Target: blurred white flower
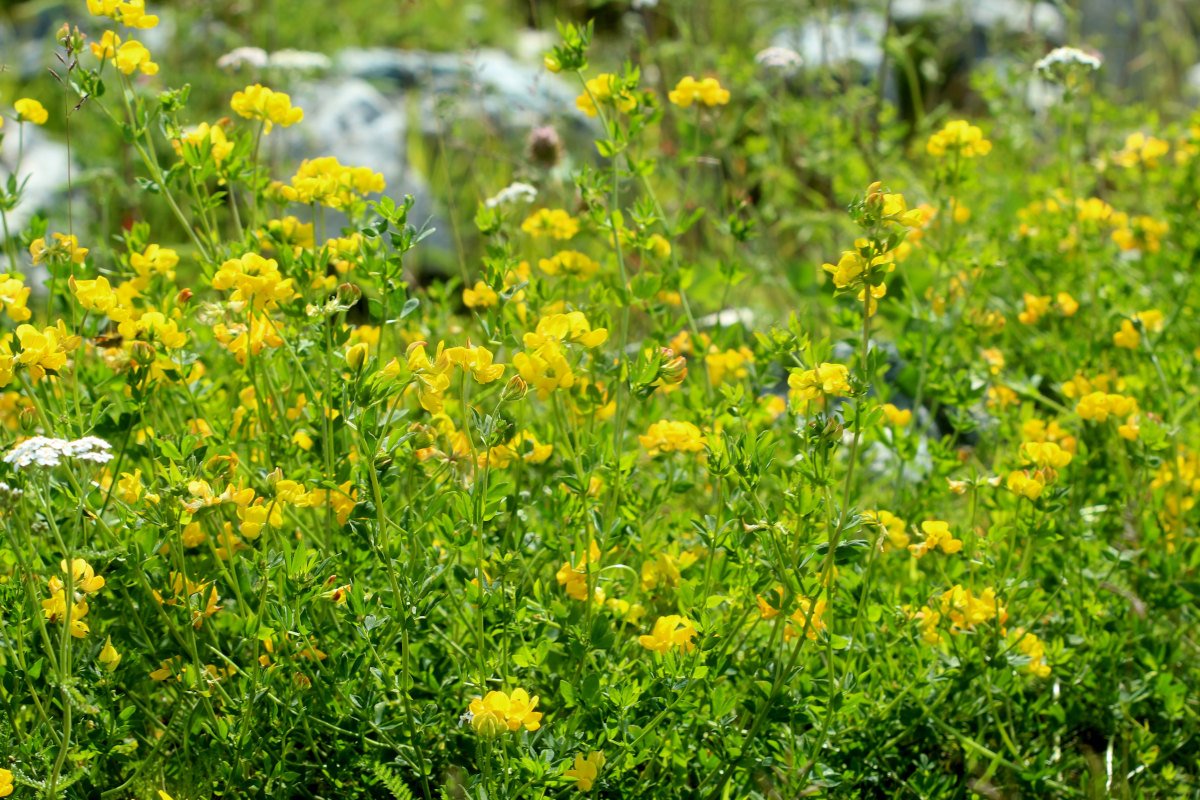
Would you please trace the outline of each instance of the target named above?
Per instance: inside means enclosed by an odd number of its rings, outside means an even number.
[[[494,196],[485,200],[485,206],[491,208],[520,202],[529,203],[533,202],[537,196],[537,189],[528,183],[520,182],[514,182],[500,191]]]
[[[757,53],[755,57],[756,63],[769,69],[791,74],[799,70],[803,65],[803,59],[796,51],[786,47],[778,46],[771,46]]]
[[[631,9],[638,11],[652,9],[658,7],[658,0],[631,0]]]
[[[1049,81],[1072,87],[1087,75],[1100,69],[1102,61],[1098,54],[1091,54],[1077,48],[1064,46],[1056,48],[1035,63],[1035,71]]]
[[[15,445],[3,458],[4,462],[19,468],[30,466],[50,467],[59,466],[63,459],[76,459],[102,464],[112,460],[111,444],[92,435],[76,440],[69,440],[39,436],[34,436]]]
[[[268,65],[274,68],[299,72],[312,72],[328,70],[332,64],[331,58],[321,53],[291,49],[285,49],[270,54],[268,58]]]
[[[268,65],[269,59],[267,52],[261,48],[255,47],[239,47],[220,57],[217,61],[217,66],[222,69],[237,70],[244,66],[256,68],[263,68]]]

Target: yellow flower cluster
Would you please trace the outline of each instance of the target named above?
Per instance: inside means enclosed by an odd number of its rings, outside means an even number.
[[[695,647],[693,640],[697,633],[694,623],[680,615],[668,615],[657,618],[650,633],[638,636],[640,646],[664,656],[673,649],[678,648],[685,653],[690,653]]]
[[[604,328],[592,328],[585,315],[578,311],[547,315],[540,318],[534,332],[524,333],[523,340],[526,350],[513,356],[513,363],[523,380],[537,391],[539,397],[545,399],[556,389],[569,388],[575,384],[576,378],[572,367],[566,356],[567,352],[566,345],[578,345],[589,349],[597,347],[607,341],[608,331]]]
[[[471,727],[481,736],[493,736],[504,732],[517,731],[523,727],[530,732],[540,728],[543,713],[534,710],[540,700],[538,696],[531,697],[524,689],[517,688],[510,693],[499,691],[491,691],[486,696],[474,698],[469,705],[469,715]]]
[[[576,565],[572,566],[569,561],[564,562],[556,574],[556,579],[559,585],[563,586],[568,596],[579,601],[586,600],[588,592],[588,564],[599,564],[601,553],[596,543],[593,539],[588,553],[580,558]],[[603,602],[604,596],[602,590],[597,587],[595,591],[597,602]]]
[[[95,574],[94,569],[83,559],[72,559],[70,567],[64,559],[60,565],[61,571],[71,577],[72,595],[68,611],[67,588],[62,579],[57,576],[50,577],[48,586],[50,597],[42,602],[43,614],[46,620],[53,623],[61,623],[69,619],[70,634],[76,638],[85,638],[89,632],[89,626],[85,619],[90,609],[85,595],[98,593],[105,585],[104,578]]]
[[[904,549],[909,546],[910,541],[905,520],[886,510],[869,510],[862,513],[864,522],[881,527],[886,535],[885,548]]]
[[[586,280],[592,278],[600,270],[600,264],[582,252],[571,250],[565,250],[557,253],[550,258],[539,259],[538,267],[545,273],[552,276],[560,275]]]
[[[145,0],[87,0],[87,7],[90,14],[101,17],[107,17],[127,27],[142,29],[149,29],[155,27],[159,23],[159,19],[156,15],[147,14],[145,8]]]
[[[1021,446],[1021,455],[1023,460],[1035,468],[1010,472],[1005,483],[1013,493],[1031,500],[1037,500],[1044,491],[1045,487],[1057,479],[1057,470],[1068,465],[1072,460],[1072,454],[1054,442],[1048,441],[1043,442],[1027,441]]]
[[[16,322],[23,322],[31,318],[31,312],[27,306],[31,288],[25,285],[22,277],[18,274],[0,273],[0,303],[10,319]]]
[[[558,240],[569,240],[579,232],[580,222],[563,209],[551,209],[543,208],[534,212],[521,223],[521,230],[536,239],[546,237]]]
[[[991,142],[983,137],[981,129],[963,120],[954,120],[947,123],[942,129],[931,136],[926,145],[927,154],[937,157],[943,157],[950,153],[966,158],[985,156],[991,151]]]
[[[28,98],[20,98],[14,104],[14,109],[17,115],[18,122],[29,122],[35,125],[42,125],[47,122],[49,115],[47,111],[38,100]]]
[[[668,98],[671,103],[684,108],[689,107],[696,103],[711,107],[728,104],[730,97],[730,92],[722,87],[716,78],[709,77],[698,81],[692,76],[688,75],[681,79],[673,90],[668,93]]]
[[[1022,628],[1018,628],[1013,631],[1013,636],[1018,650],[1029,659],[1026,669],[1032,674],[1042,678],[1050,677],[1051,669],[1045,660],[1045,651],[1043,642],[1035,635]]]
[[[613,107],[623,113],[628,113],[637,107],[637,99],[630,90],[621,86],[621,81],[615,74],[603,73],[585,82],[586,90],[576,98],[576,107],[591,118],[598,114],[597,104]]]
[[[1161,159],[1167,155],[1170,150],[1170,144],[1165,140],[1138,131],[1128,135],[1122,149],[1114,154],[1112,159],[1115,164],[1126,169],[1141,167],[1152,169],[1158,167]]]
[[[227,138],[223,127],[220,123],[211,125],[205,121],[185,132],[177,139],[172,140],[172,145],[178,155],[186,158],[189,154],[196,163],[210,158],[215,165],[219,166],[231,155],[235,144]]]
[[[940,613],[952,623],[951,633],[974,630],[978,626],[994,620],[1002,627],[1008,618],[1006,609],[999,602],[994,588],[988,587],[978,596],[971,590],[957,584],[940,596]]]
[[[789,396],[793,403],[797,405],[811,401],[820,401],[827,397],[851,395],[852,389],[849,383],[849,370],[845,365],[825,362],[812,369],[804,370],[796,369],[789,374],[788,383],[790,389]]]
[[[698,427],[689,422],[663,419],[651,424],[645,434],[639,435],[639,442],[652,458],[662,454],[676,452],[702,452],[705,448],[707,440]]]
[[[1156,309],[1150,309],[1133,315],[1132,319],[1122,320],[1120,330],[1112,336],[1115,347],[1127,349],[1135,349],[1140,345],[1141,337],[1138,328],[1134,323],[1138,322],[1147,332],[1161,332],[1164,324],[1164,316],[1162,312]]]
[[[100,40],[90,45],[91,52],[97,58],[103,61],[111,60],[119,71],[125,75],[131,75],[136,72],[151,76],[158,73],[160,67],[153,61],[149,50],[140,42],[134,39],[123,40],[114,31],[105,31]]]
[[[727,379],[740,380],[748,376],[748,365],[754,364],[754,353],[747,347],[743,346],[735,349],[720,350],[712,346],[705,356],[705,363],[710,384],[714,386],[721,386]]]
[[[29,251],[35,265],[48,261],[65,263],[82,264],[90,250],[80,246],[76,236],[59,233],[55,233],[51,235],[52,243],[48,245],[44,237],[35,238],[30,244]]]
[[[947,522],[939,520],[926,520],[921,523],[921,529],[924,534],[924,538],[921,542],[908,545],[908,549],[914,558],[921,558],[929,552],[939,548],[946,554],[958,553],[963,548],[963,542],[952,534]]]
[[[230,104],[233,111],[243,118],[258,120],[263,123],[263,133],[269,133],[276,124],[286,128],[303,120],[304,114],[303,110],[293,106],[289,94],[272,90],[259,84],[253,84],[234,94]]]
[[[590,792],[605,762],[605,757],[603,753],[598,751],[593,751],[586,757],[581,753],[577,753],[574,758],[574,762],[571,768],[564,771],[563,776],[576,781],[576,790],[583,792]]]
[[[305,204],[315,204],[337,209],[348,209],[366,195],[383,192],[386,187],[383,176],[367,167],[355,167],[342,165],[336,157],[329,156],[303,161],[289,184],[275,183],[272,188],[283,201]]]
[[[222,291],[234,290],[230,296],[230,302],[242,306],[249,305],[253,310],[261,311],[275,307],[280,302],[285,302],[296,296],[292,279],[284,278],[275,259],[267,259],[255,253],[248,253],[238,258],[230,259],[224,262],[213,276],[212,283],[213,288]]]

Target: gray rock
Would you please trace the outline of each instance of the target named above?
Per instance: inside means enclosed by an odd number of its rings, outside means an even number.
[[[18,182],[25,181],[21,203],[7,215],[10,232],[15,236],[27,226],[34,215],[40,212],[52,212],[61,206],[67,190],[69,171],[66,145],[47,137],[40,128],[26,124],[24,132],[24,149],[18,166],[18,141],[17,126],[10,122],[4,128],[5,138],[3,148],[0,152],[0,181],[6,182],[15,171]]]

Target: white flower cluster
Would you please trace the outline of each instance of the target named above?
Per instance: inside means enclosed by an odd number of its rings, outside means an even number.
[[[514,182],[500,191],[494,196],[485,201],[485,206],[491,208],[520,202],[531,203],[536,199],[538,193],[536,188],[528,183]]]
[[[327,70],[332,66],[331,58],[321,53],[287,49],[268,54],[264,49],[256,47],[239,47],[220,57],[217,61],[218,68],[235,71],[245,67],[260,69],[268,67],[297,72],[317,72]]]
[[[108,442],[93,436],[89,436],[73,440],[35,436],[18,443],[4,456],[3,461],[18,468],[22,468],[32,465],[43,467],[52,467],[60,465],[63,459],[75,459],[102,464],[112,460],[111,446]]]
[[[765,68],[788,74],[798,71],[803,65],[803,58],[796,51],[786,47],[778,46],[771,46],[757,53],[755,57],[756,63]]]
[[[1085,74],[1099,70],[1102,63],[1100,58],[1077,48],[1065,46],[1056,48],[1035,63],[1035,70],[1048,79],[1058,82],[1064,82],[1075,73]]]

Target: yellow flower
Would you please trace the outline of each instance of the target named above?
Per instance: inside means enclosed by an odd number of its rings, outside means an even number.
[[[568,240],[574,237],[579,231],[579,222],[564,210],[542,208],[532,214],[522,222],[520,229],[534,238],[548,237],[558,240]]]
[[[31,318],[32,312],[26,307],[32,289],[25,285],[22,277],[16,274],[0,273],[0,301],[3,305],[4,310],[14,322],[23,322]]]
[[[895,427],[904,427],[910,424],[914,415],[910,409],[900,409],[891,403],[887,403],[880,406],[889,424]]]
[[[753,352],[748,348],[743,346],[737,349],[730,349],[722,351],[713,348],[705,356],[705,363],[708,373],[710,384],[714,386],[720,386],[729,378],[736,380],[744,379],[749,374],[747,365],[755,362]]]
[[[886,547],[901,549],[908,547],[910,538],[906,530],[906,524],[904,520],[886,510],[863,511],[864,521],[875,524],[883,528],[887,537]]]
[[[348,348],[346,352],[346,361],[349,367],[356,372],[361,371],[368,357],[370,348],[368,344],[364,342],[360,342]]]
[[[669,91],[668,98],[671,103],[686,108],[697,102],[710,107],[727,104],[730,99],[730,92],[722,87],[717,79],[709,77],[698,81],[689,75],[681,79],[673,90]]]
[[[219,167],[234,149],[234,143],[228,140],[221,124],[210,125],[205,121],[194,128],[186,132],[178,139],[171,142],[178,155],[184,155],[186,147],[198,160],[206,155]]]
[[[581,558],[575,566],[568,561],[563,564],[556,574],[556,581],[562,586],[569,597],[581,601],[587,599],[588,589],[588,563],[598,563],[601,557],[601,553],[594,539],[590,546],[589,553]],[[596,594],[600,594],[599,588]]]
[[[1043,642],[1035,635],[1022,628],[1017,628],[1013,633],[1019,651],[1029,659],[1026,669],[1032,674],[1042,678],[1048,677],[1051,672],[1049,665],[1045,663],[1045,654]]]
[[[678,615],[661,616],[656,620],[650,634],[638,636],[638,642],[645,648],[660,654],[665,654],[673,648],[678,647],[685,653],[690,653],[695,646],[692,640],[697,633],[693,623]]]
[[[980,624],[995,620],[1002,626],[1007,619],[1007,613],[1004,607],[1000,605],[994,589],[989,586],[981,595],[975,595],[972,591],[957,584],[940,596],[940,612],[952,621],[952,633],[973,629]]]
[[[1079,303],[1069,293],[1061,292],[1056,295],[1056,302],[1061,313],[1065,316],[1070,317],[1075,315],[1079,308]]]
[[[102,666],[110,672],[116,669],[123,657],[112,644],[111,637],[108,637],[99,655],[99,660]]]
[[[122,500],[128,504],[136,503],[141,497],[143,493],[143,486],[141,480],[142,473],[141,469],[137,469],[132,473],[121,473],[121,477],[117,484],[117,489],[118,495]]]
[[[600,771],[605,762],[604,754],[599,751],[593,751],[586,757],[581,753],[575,754],[573,767],[564,772],[564,776],[575,780],[577,790],[588,793],[592,789]]]
[[[155,27],[160,20],[157,16],[145,13],[145,0],[87,0],[88,12],[94,16],[101,16],[108,17],[128,27],[143,29],[149,29]]]
[[[1137,412],[1137,402],[1132,398],[1119,394],[1096,391],[1081,397],[1076,406],[1076,412],[1082,419],[1098,422],[1105,422],[1110,416],[1125,417]]]
[[[239,258],[225,261],[212,278],[212,288],[223,291],[232,289],[231,302],[250,305],[254,309],[260,311],[291,299],[296,295],[292,279],[284,279],[277,261],[249,253]]]
[[[586,91],[580,94],[576,99],[576,107],[590,117],[597,116],[596,103],[613,106],[622,113],[628,113],[637,107],[637,100],[629,90],[621,87],[617,76],[609,73],[605,73],[586,81]]]
[[[572,250],[565,250],[557,253],[549,259],[540,259],[538,263],[539,268],[547,274],[553,276],[561,274],[586,280],[594,276],[600,270],[600,264],[583,253]]]
[[[1028,325],[1036,324],[1050,309],[1051,299],[1049,296],[1038,296],[1027,292],[1023,294],[1024,310],[1018,314],[1018,320],[1022,323]]]
[[[962,548],[963,542],[953,536],[949,529],[949,523],[939,520],[926,520],[921,523],[921,528],[926,537],[921,543],[908,545],[909,550],[915,558],[920,558],[930,551],[938,547],[946,554],[958,553]]]
[[[1126,138],[1123,149],[1113,154],[1113,162],[1126,169],[1142,166],[1152,169],[1160,165],[1159,159],[1167,155],[1170,149],[1170,145],[1167,141],[1151,136],[1139,131],[1131,134]]]
[[[16,333],[21,349],[16,361],[28,368],[35,381],[39,380],[49,374],[55,374],[65,366],[67,361],[67,352],[78,345],[78,337],[67,336],[64,323],[60,321],[58,327],[47,327],[40,330],[29,324],[23,324],[17,327]]]
[[[157,74],[159,66],[151,60],[151,55],[148,49],[137,40],[129,39],[122,43],[116,48],[114,62],[118,70],[125,75],[130,75],[137,71],[150,76]]]
[[[849,371],[845,365],[825,362],[813,369],[805,370],[794,370],[789,374],[788,383],[793,400],[806,401],[822,399],[826,396],[845,396],[851,393],[849,382]]]
[[[48,246],[44,238],[39,238],[32,241],[29,250],[34,264],[40,264],[48,260],[58,260],[69,261],[77,265],[82,264],[89,252],[87,248],[80,247],[76,236],[58,233],[54,233],[51,238],[54,242]]]
[[[1038,499],[1044,490],[1045,484],[1036,472],[1022,471],[1013,471],[1008,476],[1006,482],[1008,489],[1019,496],[1032,500]]]
[[[927,142],[926,149],[929,154],[936,157],[943,157],[948,153],[958,153],[961,157],[970,158],[987,155],[991,150],[991,142],[984,138],[981,129],[963,120],[955,120],[950,122],[941,130],[933,134]]]
[[[679,452],[702,452],[705,448],[707,440],[698,427],[689,422],[668,420],[663,419],[650,425],[646,433],[638,436],[639,442],[652,458],[664,453]]]
[[[465,306],[472,309],[481,308],[489,308],[496,305],[500,299],[497,292],[482,281],[477,281],[472,288],[465,288],[463,292],[463,302]]]
[[[484,698],[476,697],[469,703],[469,710],[472,728],[481,735],[492,736],[507,731],[516,731],[523,727],[527,730],[534,731],[540,728],[540,723],[543,713],[534,711],[540,698],[536,696],[531,698],[524,689],[515,689],[511,694],[500,691],[491,691]]]
[[[1053,442],[1024,442],[1021,448],[1022,457],[1027,461],[1041,468],[1059,468],[1067,466],[1072,461],[1072,454]]]
[[[244,118],[260,120],[263,124],[263,132],[268,134],[276,123],[285,128],[302,121],[304,114],[303,110],[292,105],[290,96],[282,92],[277,92],[258,84],[253,84],[234,94],[231,100],[231,107],[233,111]]]
[[[444,350],[443,355],[451,363],[471,372],[474,379],[481,384],[490,383],[502,377],[505,370],[504,364],[493,364],[493,354],[488,348],[469,345],[465,347],[452,347]]]
[[[18,122],[29,122],[35,125],[43,125],[48,119],[48,112],[37,99],[23,98],[17,100],[14,105],[17,116]]]
[[[8,796],[12,794],[14,777],[13,773],[9,769],[0,768],[0,798]]]
[[[798,607],[790,616],[784,631],[784,640],[788,641],[803,632],[807,639],[815,641],[821,632],[827,629],[827,624],[823,618],[828,605],[827,599],[822,596],[813,604],[811,598],[801,597],[797,598]]]
[[[283,201],[308,205],[317,204],[337,209],[350,208],[361,201],[364,196],[384,191],[386,184],[383,176],[367,167],[344,166],[335,156],[304,160],[291,179],[290,184],[275,184],[272,188]]]

